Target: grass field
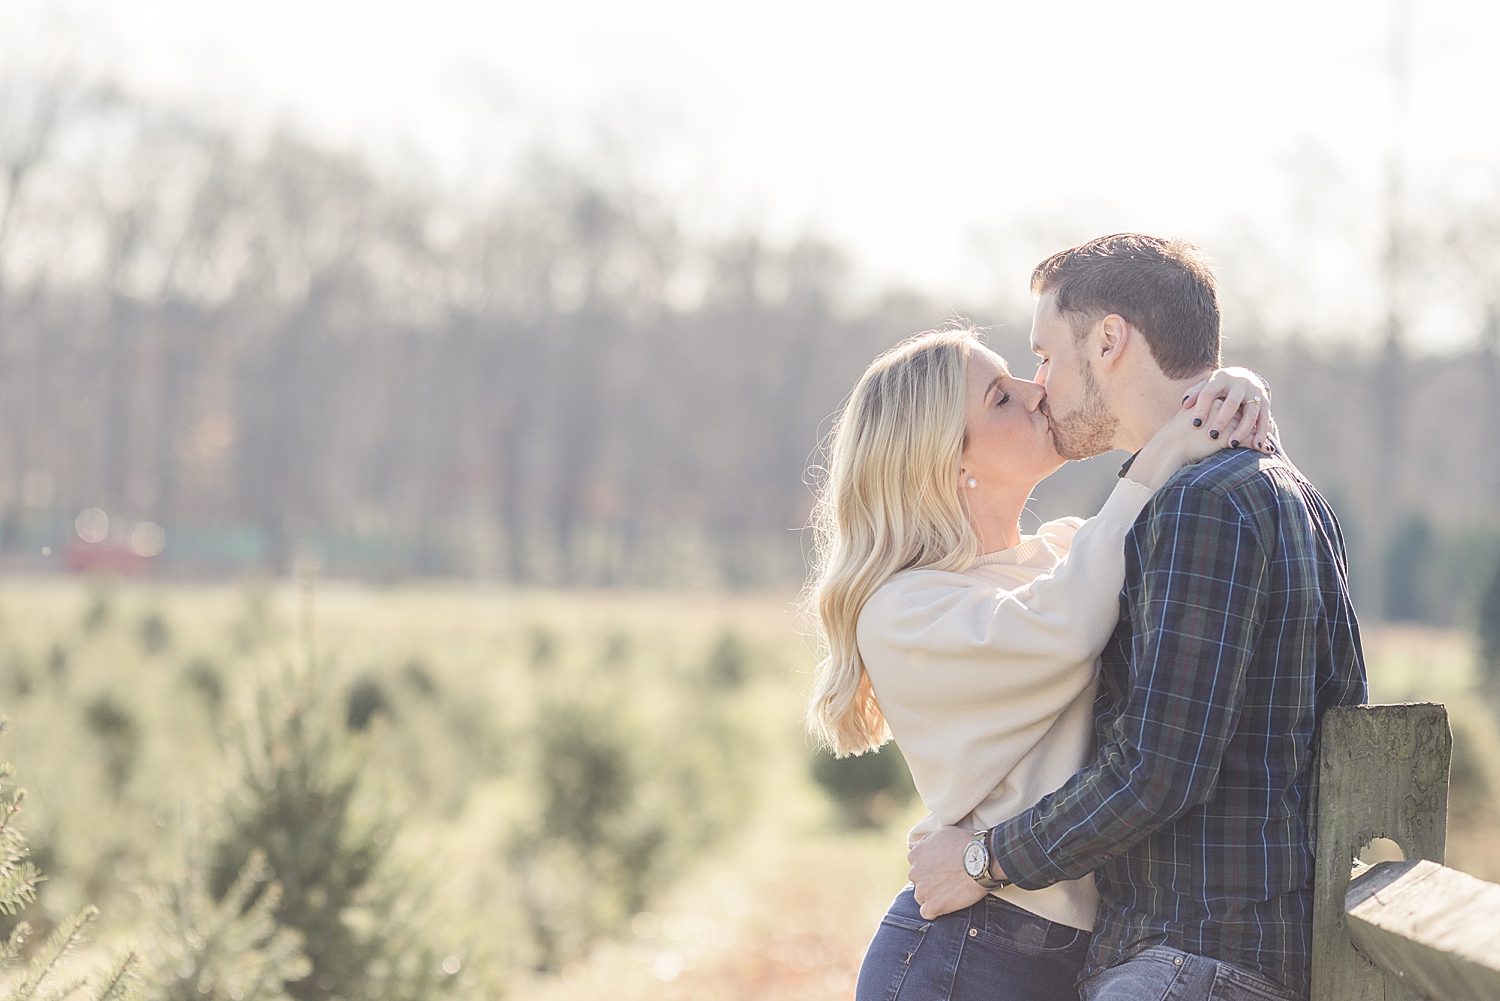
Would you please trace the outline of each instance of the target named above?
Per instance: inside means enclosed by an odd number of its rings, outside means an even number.
[[[330,753],[360,775],[341,827],[324,849],[338,858],[366,834],[386,848],[372,874],[305,894],[348,892],[332,919],[357,930],[351,949],[397,948],[433,981],[412,996],[680,999],[849,998],[863,945],[904,878],[904,828],[921,813],[914,803],[880,829],[850,830],[812,775],[797,720],[812,653],[785,594],[531,592],[454,586],[380,589],[333,582],[310,592],[283,584],[208,587],[122,586],[49,578],[0,581],[0,692],[13,726],[0,748],[33,792],[24,820],[51,879],[37,908],[55,919],[90,901],[105,909],[99,937],[107,946],[165,939],[141,901],[193,868],[194,844],[232,854],[262,817],[245,805],[246,774],[294,775],[299,746],[283,728],[320,699],[335,722]],[[1500,880],[1500,738],[1494,709],[1473,694],[1471,641],[1460,633],[1380,628],[1366,635],[1374,701],[1446,701],[1457,736],[1449,864]],[[379,957],[354,974],[333,965],[293,989],[294,997],[352,997],[341,976],[369,996],[398,996]],[[249,736],[259,703],[268,730],[261,766]],[[381,925],[384,910],[405,915],[401,930]],[[295,687],[312,678],[322,695]]]

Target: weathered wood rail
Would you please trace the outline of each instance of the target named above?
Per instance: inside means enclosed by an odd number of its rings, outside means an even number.
[[[1317,767],[1314,930],[1312,980],[1312,1001],[1500,1001],[1500,887],[1444,866],[1451,736],[1445,707],[1436,703],[1341,708],[1328,711],[1321,723]],[[1363,866],[1356,861],[1359,852],[1375,838],[1388,838],[1400,847],[1407,860]]]

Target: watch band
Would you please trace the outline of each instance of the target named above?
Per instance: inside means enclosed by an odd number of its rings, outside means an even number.
[[[992,830],[985,829],[976,833],[970,844],[978,844],[985,850],[986,862],[984,870],[980,875],[971,877],[983,888],[987,890],[997,889],[1011,884],[1011,880],[1003,879],[996,879],[991,875],[994,857],[991,845]]]

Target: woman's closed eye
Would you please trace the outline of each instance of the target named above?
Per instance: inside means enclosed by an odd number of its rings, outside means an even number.
[[[1011,398],[1009,393],[1001,391],[997,395],[995,406],[1000,406],[1008,402]]]

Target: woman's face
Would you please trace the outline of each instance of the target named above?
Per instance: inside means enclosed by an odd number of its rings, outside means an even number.
[[[1038,406],[1046,395],[1040,384],[1013,376],[997,354],[985,347],[975,346],[968,359],[966,438],[960,478],[960,490],[1029,489],[1064,463],[1055,448],[1047,419]],[[978,485],[970,489],[966,483],[972,477]]]

